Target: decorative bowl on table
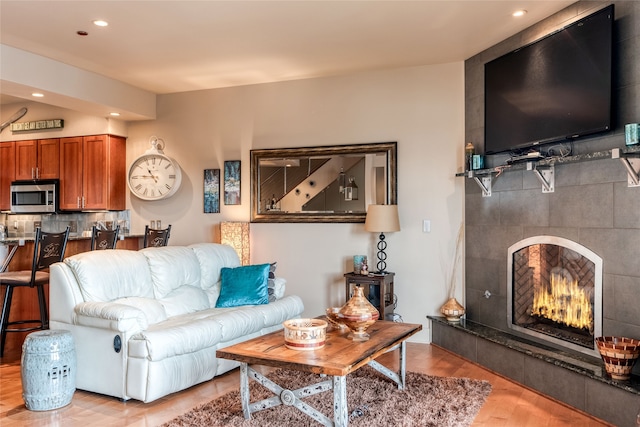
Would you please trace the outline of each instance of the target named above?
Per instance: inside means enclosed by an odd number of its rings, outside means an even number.
[[[342,307],[337,315],[338,321],[346,326],[353,331],[350,336],[355,341],[365,341],[369,339],[369,335],[365,332],[368,327],[375,323],[379,316],[379,311],[364,297],[363,288],[356,285],[352,298]]]
[[[348,329],[347,325],[341,322],[339,316],[338,318],[341,307],[331,307],[326,309],[326,316],[329,322],[330,326],[336,329],[344,330]]]
[[[605,370],[613,379],[622,380],[626,380],[630,379],[632,370],[635,363],[640,356],[640,340],[624,337],[605,336],[596,338],[597,346],[605,365]]]
[[[296,350],[314,350],[324,347],[326,339],[326,330],[328,325],[326,321],[319,319],[293,319],[283,322],[285,347]]]

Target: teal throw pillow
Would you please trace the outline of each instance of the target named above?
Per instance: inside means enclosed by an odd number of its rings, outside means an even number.
[[[246,305],[259,305],[268,303],[268,277],[270,268],[270,264],[265,264],[246,266],[231,268],[223,267],[221,270],[221,287],[220,294],[216,303],[216,308],[229,307],[234,307]]]

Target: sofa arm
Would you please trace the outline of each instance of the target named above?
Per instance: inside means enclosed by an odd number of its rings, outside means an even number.
[[[74,308],[75,314],[75,324],[82,326],[113,330],[120,332],[126,332],[131,334],[148,329],[147,318],[142,310],[128,305],[108,302],[84,302],[79,304]]]
[[[50,321],[66,324],[73,324],[75,315],[74,308],[79,304],[83,303],[84,299],[81,292],[75,276],[69,267],[62,262],[53,264],[50,268],[49,301],[49,309]]]

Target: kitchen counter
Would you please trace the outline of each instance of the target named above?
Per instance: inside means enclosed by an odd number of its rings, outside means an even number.
[[[33,257],[33,250],[34,236],[14,236],[0,239],[0,246],[19,246],[8,268],[9,271],[30,270]],[[86,252],[90,250],[91,240],[91,236],[70,236],[67,245],[65,252],[65,258],[82,252]],[[119,236],[116,248],[120,249],[138,250],[142,247],[144,234],[128,234]]]
[[[0,239],[0,245],[4,244],[9,245],[17,244],[21,246],[25,243],[34,241],[35,236],[30,235],[28,236],[12,236]],[[121,240],[131,238],[140,238],[144,237],[144,234],[119,234],[118,239]],[[92,236],[71,235],[70,233],[69,241],[86,240],[90,241]]]

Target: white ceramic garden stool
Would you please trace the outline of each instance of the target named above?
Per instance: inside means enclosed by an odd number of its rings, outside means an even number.
[[[22,349],[21,372],[23,396],[27,409],[35,411],[42,411],[55,409],[63,407],[70,403],[76,388],[76,357],[74,340],[71,332],[64,330],[44,330],[29,334],[25,339]]]

